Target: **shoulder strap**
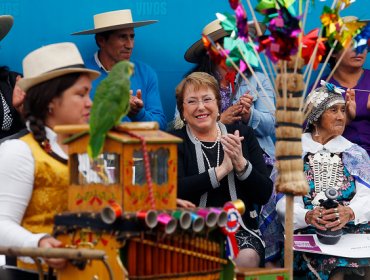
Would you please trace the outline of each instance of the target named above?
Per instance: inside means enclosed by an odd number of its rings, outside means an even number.
[[[18,139],[24,136],[29,133],[28,129],[25,128],[16,133],[12,135],[5,137],[1,139],[0,140],[0,145],[7,140]]]

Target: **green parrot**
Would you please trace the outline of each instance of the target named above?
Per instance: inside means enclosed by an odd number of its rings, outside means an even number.
[[[88,147],[88,154],[92,159],[96,159],[101,152],[103,147],[107,132],[113,127],[120,124],[122,118],[128,114],[130,107],[129,101],[130,99],[130,78],[134,70],[134,65],[127,61],[121,61],[116,64],[113,67],[106,78],[100,82],[96,90],[93,104],[90,116],[90,139]]]

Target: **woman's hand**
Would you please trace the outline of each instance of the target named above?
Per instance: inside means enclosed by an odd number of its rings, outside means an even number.
[[[21,79],[21,76],[18,75],[16,78],[16,83],[13,90],[12,103],[14,108],[15,108],[20,114],[23,108],[23,104],[25,97],[26,93],[19,87],[18,83]]]
[[[188,209],[192,209],[196,208],[196,205],[191,202],[190,201],[177,198],[176,201],[177,206],[183,208]]]
[[[225,151],[223,161],[219,167],[218,165],[215,169],[216,176],[218,181],[219,182],[233,170],[233,165],[231,160],[227,153]]]
[[[252,95],[248,94],[250,93],[248,92],[241,96],[239,100],[239,104],[242,105],[243,109],[241,113],[242,119],[244,122],[248,123],[250,118],[251,113],[251,109],[250,109],[253,103],[253,99]]]
[[[62,246],[63,244],[62,242],[58,240],[53,237],[49,236],[46,236],[41,239],[40,240],[38,246],[41,248],[58,248]],[[67,264],[67,259],[55,258],[44,258],[45,263],[49,266],[56,269],[60,269],[64,268]]]
[[[247,162],[243,155],[241,142],[244,138],[239,135],[239,130],[237,130],[232,134],[223,135],[221,139],[221,144],[222,142],[224,153],[228,155],[231,161],[233,167],[237,173],[239,173],[243,171],[245,167]]]
[[[221,113],[220,121],[225,124],[231,124],[242,119],[241,115],[243,108],[243,106],[238,104],[234,104],[226,109],[223,113]]]
[[[346,104],[346,113],[347,119],[346,123],[348,124],[351,121],[356,117],[356,106],[355,95],[355,91],[352,89],[347,89],[345,98]]]
[[[354,219],[354,213],[352,209],[350,207],[346,206],[339,205],[335,208],[327,209],[323,209],[322,212],[323,217],[323,221],[325,221],[325,226],[326,228],[331,230],[332,231],[338,230],[342,228],[350,221]]]
[[[342,228],[350,221],[354,219],[354,214],[351,208],[346,206],[338,205],[336,208],[326,209],[322,207],[317,207],[312,210],[307,212],[305,219],[307,223],[312,225],[319,229],[324,230],[322,231],[329,230],[334,231]]]
[[[323,220],[322,221],[323,215],[322,216],[323,207],[315,207],[314,209],[307,212],[305,218],[306,223],[311,225],[314,226],[314,227],[324,231],[328,229],[322,224]]]

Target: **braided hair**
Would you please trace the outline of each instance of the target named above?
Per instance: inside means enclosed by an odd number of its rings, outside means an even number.
[[[51,152],[49,142],[46,136],[45,123],[49,109],[48,107],[50,103],[54,98],[61,97],[66,89],[70,88],[77,80],[80,77],[81,73],[74,73],[65,75],[43,82],[32,87],[27,92],[24,102],[23,119],[29,122],[29,126],[34,138],[48,153]]]

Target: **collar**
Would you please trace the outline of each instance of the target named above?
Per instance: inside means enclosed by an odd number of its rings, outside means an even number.
[[[103,70],[107,73],[109,73],[109,71],[104,68],[106,67],[104,67],[99,59],[98,54],[98,50],[96,53],[95,51],[94,58],[96,63],[99,67],[100,68]]]
[[[59,145],[57,142],[57,134],[50,128],[46,126],[45,127],[46,136],[49,141],[49,143],[53,152],[63,159],[68,160],[68,156]],[[30,132],[30,125],[28,120],[26,123],[27,130],[28,129]]]
[[[348,149],[354,145],[354,144],[346,139],[342,136],[338,136],[332,139],[324,145],[313,140],[312,137],[311,133],[305,133],[303,134],[302,135],[302,139],[303,155],[305,155],[309,152],[312,153],[316,153],[325,150],[330,152],[331,153],[340,153]]]
[[[52,150],[52,151],[62,158],[68,160],[68,156],[59,145],[57,142],[57,135],[53,130],[48,127],[45,126],[46,136],[49,140]]]

